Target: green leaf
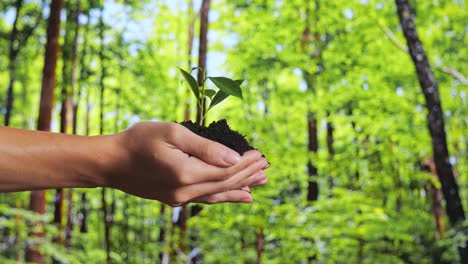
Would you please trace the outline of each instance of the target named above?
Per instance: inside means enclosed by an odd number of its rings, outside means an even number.
[[[239,80],[234,80],[239,86],[243,84],[242,83],[245,81],[241,79]]]
[[[197,82],[193,76],[191,74],[180,68],[179,69],[179,70],[183,76],[186,81],[187,81],[195,96],[198,101],[200,96],[199,93],[199,87]]]
[[[205,96],[209,97],[211,100],[213,97],[214,95],[215,97],[216,91],[212,89],[206,89],[205,92]]]
[[[242,93],[240,85],[235,81],[231,79],[224,77],[208,77],[218,88],[226,94],[234,96],[242,99]]]
[[[210,104],[209,109],[213,108],[213,107],[221,102],[226,99],[229,95],[220,90],[216,93],[216,94],[212,100]]]

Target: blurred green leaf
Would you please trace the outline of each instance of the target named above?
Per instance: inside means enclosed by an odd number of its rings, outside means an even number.
[[[220,90],[219,90],[214,97],[211,102],[209,108],[210,109],[212,108],[226,99],[229,95]]]
[[[213,97],[214,95],[215,97],[216,91],[212,89],[206,89],[205,92],[205,96],[209,97],[211,100]]]
[[[195,96],[198,101],[200,97],[199,87],[197,82],[193,76],[191,74],[184,70],[180,68],[179,69],[179,70],[189,85]]]
[[[224,77],[208,77],[218,88],[226,94],[234,96],[242,99],[242,93],[240,85],[235,81],[231,79]]]

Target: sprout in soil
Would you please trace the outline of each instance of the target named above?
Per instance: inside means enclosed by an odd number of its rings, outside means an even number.
[[[180,68],[179,69],[184,79],[188,84],[192,91],[197,101],[199,109],[203,108],[205,98],[208,98],[210,100],[210,104],[206,111],[200,111],[199,125],[203,124],[203,121],[208,111],[223,101],[229,96],[234,96],[243,99],[242,92],[240,85],[242,84],[244,80],[233,80],[229,78],[225,77],[207,77],[204,69],[198,67],[194,67],[188,72]],[[191,72],[196,69],[202,72],[203,79],[200,85],[191,74]],[[206,88],[206,80],[210,80],[219,90],[216,92],[215,90]]]
[[[196,98],[199,110],[204,108],[204,101],[206,98],[210,100],[209,108],[205,111],[200,111],[199,121],[198,124],[191,121],[185,121],[180,123],[200,136],[216,141],[236,151],[241,155],[245,153],[246,151],[254,149],[245,138],[245,137],[236,131],[232,130],[224,119],[212,123],[207,127],[203,126],[203,121],[208,111],[223,101],[229,96],[234,96],[243,99],[242,92],[240,85],[243,83],[243,80],[234,80],[224,77],[206,77],[206,70],[196,67],[188,72],[180,68],[179,69],[184,79],[188,84]],[[202,72],[203,80],[201,86],[191,74],[191,72],[196,69]],[[206,84],[207,80],[211,81],[219,90],[207,89]]]

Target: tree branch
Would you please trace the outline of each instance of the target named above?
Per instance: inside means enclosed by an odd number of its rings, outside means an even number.
[[[445,66],[438,66],[437,69],[453,77],[461,82],[462,84],[467,85],[468,85],[468,78],[458,71],[452,68]]]
[[[393,32],[380,21],[378,21],[378,25],[379,27],[385,34],[394,45],[398,48],[406,53],[408,53],[408,49],[405,45],[398,41]]]
[[[383,31],[388,38],[394,45],[394,46],[408,54],[408,48],[397,39],[393,32],[380,21],[378,23],[379,28]],[[468,86],[468,77],[467,77],[458,71],[452,68],[446,66],[440,65],[442,66],[436,66],[436,69],[449,75],[458,80],[463,84]]]

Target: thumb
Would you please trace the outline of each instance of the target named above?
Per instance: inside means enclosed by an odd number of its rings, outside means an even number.
[[[179,149],[188,154],[194,156],[203,161],[207,163],[212,165],[224,167],[228,167],[233,165],[240,161],[240,155],[235,151],[219,143],[202,137],[192,132],[188,129],[182,126],[181,127],[180,136],[176,142],[173,142]]]

